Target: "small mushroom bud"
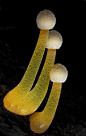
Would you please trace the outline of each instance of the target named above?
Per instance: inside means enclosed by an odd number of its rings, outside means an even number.
[[[51,29],[55,26],[56,20],[55,16],[50,10],[44,9],[46,10],[40,11],[40,13],[38,15],[36,20],[38,28],[41,29],[46,30]]]

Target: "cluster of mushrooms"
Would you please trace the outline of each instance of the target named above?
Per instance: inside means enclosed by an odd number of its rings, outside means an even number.
[[[40,30],[40,32],[37,44],[29,64],[23,77],[19,84],[13,89],[7,93],[3,100],[4,106],[9,111],[19,115],[30,115],[30,127],[33,132],[38,133],[40,134],[45,132],[49,127],[54,117],[56,111],[60,96],[61,93],[62,83],[66,81],[68,74],[66,67],[61,64],[54,64],[55,60],[56,53],[56,49],[58,49],[61,47],[62,43],[62,37],[60,33],[55,30],[49,30],[51,29],[55,26],[56,20],[56,18],[54,14],[49,10],[45,10],[47,9],[44,10],[39,12],[39,13],[36,19],[37,25]],[[36,112],[36,111],[41,104],[47,92],[50,80],[53,82],[51,92],[45,107],[42,112]],[[40,75],[38,80],[34,88],[32,90],[32,86],[36,77],[38,71],[45,51],[45,48],[47,48],[47,53],[43,68]]]

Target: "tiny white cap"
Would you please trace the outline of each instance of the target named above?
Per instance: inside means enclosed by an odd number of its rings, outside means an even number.
[[[61,35],[58,31],[54,30],[51,30],[49,33],[48,39],[46,44],[46,48],[51,49],[59,49],[61,47],[63,40]]]
[[[51,29],[55,26],[56,20],[56,18],[54,14],[49,10],[45,9],[45,10],[39,12],[39,14],[38,14],[36,19],[37,25],[39,29],[48,30],[46,29]]]
[[[65,82],[68,76],[68,72],[66,68],[66,67],[61,64],[57,63],[59,64],[55,64],[52,68],[50,72],[50,78],[52,82],[56,82],[61,83]]]

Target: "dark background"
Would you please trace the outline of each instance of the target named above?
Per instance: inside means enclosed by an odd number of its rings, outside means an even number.
[[[10,1],[12,0],[7,1],[1,0],[0,3],[0,83],[1,113],[0,122],[1,120],[0,129],[1,133],[7,136],[14,135],[20,136],[27,135],[36,135],[29,130],[29,117],[22,117],[12,114],[4,109],[2,102],[3,98],[7,92],[18,84],[22,77],[26,69],[31,57],[36,45],[40,29],[37,28],[36,21],[36,17],[40,10],[47,9],[51,10],[55,14],[57,22],[54,29],[58,31],[62,34],[63,39],[63,43],[61,48],[57,52],[56,59],[55,63],[60,63],[66,66],[69,74],[66,83],[63,84],[63,88],[61,98],[55,118],[50,128],[44,135],[51,136],[55,136],[59,135],[64,136],[75,136],[77,133],[77,136],[86,136],[86,122],[85,111],[86,103],[85,99],[86,95],[85,88],[85,74],[86,76],[85,67],[86,69],[85,60],[85,50],[86,20],[85,22],[86,14],[86,1],[77,2],[73,2],[51,1],[24,1],[20,2],[16,1]],[[12,126],[12,129],[9,128]],[[26,127],[27,125],[28,123],[28,127]],[[23,123],[24,120],[24,125]]]

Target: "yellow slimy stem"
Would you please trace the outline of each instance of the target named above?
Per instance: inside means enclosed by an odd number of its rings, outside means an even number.
[[[47,103],[45,107],[43,112],[49,117],[51,117],[52,116],[53,118],[58,104],[61,92],[62,83],[56,83],[54,82],[52,87],[50,95]]]
[[[32,57],[28,67],[27,68],[27,69],[20,83],[19,84],[20,87],[23,92],[26,91],[24,92],[29,91],[30,91],[31,88],[33,84],[37,73],[41,62],[42,60],[43,55],[45,50],[46,43],[48,38],[49,30],[40,30],[40,33],[38,41]]]
[[[43,133],[47,130],[51,123],[54,117],[56,110],[59,100],[60,96],[62,83],[53,83],[52,89],[47,103],[43,111],[41,112],[36,112],[31,115],[30,116],[30,127],[33,132],[38,133]]]
[[[43,100],[46,94],[48,87],[50,79],[50,71],[52,67],[54,64],[55,59],[56,51],[55,49],[51,50],[53,49],[49,49],[47,52],[47,54],[43,69],[42,70],[41,74],[35,87],[27,94],[26,95],[24,98],[24,99],[20,105],[19,111],[20,109],[19,113],[16,114],[24,115],[28,115],[32,113],[37,110],[38,106],[39,107]]]
[[[54,56],[53,56],[48,52],[46,64],[44,67],[44,68],[39,80],[38,79],[38,83],[34,89],[29,93],[33,84],[38,70],[44,53],[46,44],[47,42],[49,31],[49,29],[51,29],[55,26],[56,20],[56,19],[53,13],[49,10],[44,10],[38,13],[36,20],[38,28],[42,29],[40,31],[40,33],[39,38],[34,52],[28,67],[22,79],[18,85],[5,96],[3,100],[5,108],[10,111],[17,114],[21,115],[25,115],[29,114],[33,112],[37,109],[37,106],[39,106],[46,93],[45,93],[48,87],[49,78],[49,71],[52,66],[54,62],[55,56],[55,53],[53,54]],[[53,57],[51,59],[50,57],[51,55]],[[50,60],[51,62],[51,63],[47,61]],[[48,72],[47,75],[46,74],[45,76],[46,72]],[[44,86],[43,85],[43,80],[44,82]],[[43,91],[43,96],[41,96],[42,94]],[[43,86],[44,88],[43,90]],[[49,57],[49,60],[48,58]],[[50,56],[49,55],[50,54]]]
[[[39,107],[45,96],[47,91],[50,79],[50,75],[49,77],[50,71],[51,69],[54,64],[55,57],[56,53],[56,51],[54,48],[53,50],[49,49],[47,52],[47,54],[43,69],[42,70],[41,74],[36,85],[33,89],[33,90],[27,93],[24,94],[26,95],[21,95],[21,100],[19,97],[19,100],[17,100],[18,101],[17,104],[18,105],[13,105],[12,107],[12,104],[8,105],[7,98],[4,98],[4,103],[6,108],[10,111],[20,115],[28,115],[32,113]],[[16,101],[16,97],[18,98],[18,97],[20,94],[17,93],[17,96],[15,97],[15,101]],[[8,96],[8,101],[10,101],[9,97]],[[13,97],[13,95],[10,96],[12,97],[11,100]]]
[[[19,107],[19,104],[21,101],[25,96],[28,91],[30,91],[31,88],[35,79],[36,75],[42,59],[45,49],[46,43],[48,38],[49,30],[40,30],[40,33],[39,38],[37,44],[37,45],[34,52],[28,67],[22,79],[18,85],[13,89],[9,92],[7,94],[4,98],[4,100],[3,100],[5,108],[10,111],[16,113]]]
[[[49,98],[47,103],[43,111],[41,112],[37,112],[33,113],[30,117],[30,127],[33,132],[38,133],[44,133],[48,128],[52,122],[53,119],[55,114],[56,110],[59,100],[61,92],[62,83],[66,81],[68,75],[68,71],[67,71],[66,67],[60,64],[55,64],[51,69],[50,74],[50,78],[53,83],[53,84]]]

